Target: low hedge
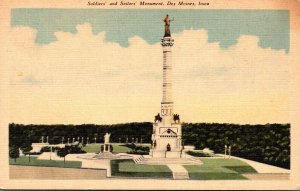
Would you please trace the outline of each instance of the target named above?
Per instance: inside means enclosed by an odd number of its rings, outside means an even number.
[[[198,157],[212,157],[213,155],[206,153],[191,151],[187,151],[186,153],[193,156]]]

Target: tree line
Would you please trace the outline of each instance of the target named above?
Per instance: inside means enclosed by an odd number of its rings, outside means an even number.
[[[233,156],[237,156],[261,162],[286,168],[290,168],[290,124],[246,125],[211,123],[182,123],[183,138],[183,145],[193,145],[198,149],[210,148],[217,153],[223,153],[225,145],[231,146],[232,150],[231,152]],[[71,142],[73,138],[83,137],[86,142],[88,137],[90,143],[103,143],[105,132],[111,133],[110,142],[116,142],[127,143],[136,142],[151,143],[152,126],[152,122],[142,122],[140,123],[129,123],[109,125],[81,124],[83,125],[41,125],[31,124],[27,125],[10,123],[9,128],[9,144],[10,148],[28,148],[33,143],[41,142],[41,136],[48,137],[50,144],[58,144],[62,142],[62,136],[66,144],[68,137]]]
[[[206,147],[212,149],[216,153],[224,153],[225,145],[231,146],[231,153],[232,155],[273,165],[285,168],[290,168],[290,124],[276,124],[254,125],[223,124],[211,123],[212,124],[204,123],[198,123],[194,124],[190,123],[185,123],[183,126],[183,136],[184,144],[189,145],[194,145],[198,149],[202,149]]]

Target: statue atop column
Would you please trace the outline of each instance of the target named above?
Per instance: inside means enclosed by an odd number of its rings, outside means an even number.
[[[100,150],[101,148],[101,152],[106,153],[111,153],[113,149],[111,144],[110,143],[110,139],[109,141],[110,137],[111,134],[110,133],[106,133],[104,136],[104,143],[105,144],[101,145]]]
[[[175,20],[173,19],[175,18],[171,19],[173,20],[169,19],[169,16],[168,13],[163,21],[165,24],[165,32],[164,37],[171,37],[170,26],[170,22]]]
[[[105,144],[109,144],[110,135],[112,134],[106,133],[104,136],[104,142]]]

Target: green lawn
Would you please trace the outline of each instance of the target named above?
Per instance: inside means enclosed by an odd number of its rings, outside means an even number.
[[[112,176],[131,177],[155,178],[172,178],[172,173],[170,169],[165,165],[150,165],[136,164],[131,160],[112,160],[111,163]]]
[[[204,165],[185,165],[184,167],[188,170],[190,178],[190,179],[209,180],[223,180],[242,179],[246,179],[245,177],[240,174],[241,173],[256,173],[256,170],[244,162],[236,159],[228,159],[218,158],[210,159],[200,158]]]
[[[99,153],[100,151],[100,145],[98,144],[90,144],[88,145],[87,145],[83,147],[82,146],[82,150],[86,151],[88,153]],[[113,152],[121,153],[125,153],[132,150],[131,148],[125,146],[113,144]]]
[[[38,166],[53,167],[57,167],[74,168],[81,168],[81,162],[77,161],[66,161],[64,166],[64,161],[50,160],[39,160],[35,157],[31,157],[31,162],[29,162],[29,160],[27,156],[23,156],[18,158],[17,159],[15,163],[14,159],[11,159],[10,157],[9,162],[10,165],[15,165],[32,166]]]
[[[121,153],[125,153],[131,151],[132,149],[126,146],[118,145],[113,145],[113,152]]]
[[[88,145],[87,145],[83,147],[82,146],[82,150],[86,151],[88,153],[99,153],[100,151],[100,145],[98,144],[90,144]]]

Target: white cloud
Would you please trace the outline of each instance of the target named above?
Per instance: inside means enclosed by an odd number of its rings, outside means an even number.
[[[78,33],[74,34],[63,32],[54,33],[58,40],[47,45],[34,44],[36,32],[29,28],[12,28],[11,35],[11,45],[8,50],[10,54],[9,60],[11,79],[11,122],[26,123],[114,123],[132,121],[152,121],[153,116],[160,110],[162,63],[162,50],[159,44],[150,45],[138,36],[129,39],[129,47],[125,48],[116,43],[105,42],[105,32],[94,36],[88,23],[77,27]],[[176,111],[180,114],[183,121],[192,122],[206,122],[262,123],[289,122],[288,109],[288,92],[289,72],[288,57],[283,50],[262,49],[258,45],[258,39],[254,36],[240,36],[237,44],[226,49],[221,49],[217,43],[207,43],[207,32],[203,30],[188,30],[178,34],[174,34],[175,44],[173,48],[174,80],[173,90]]]

